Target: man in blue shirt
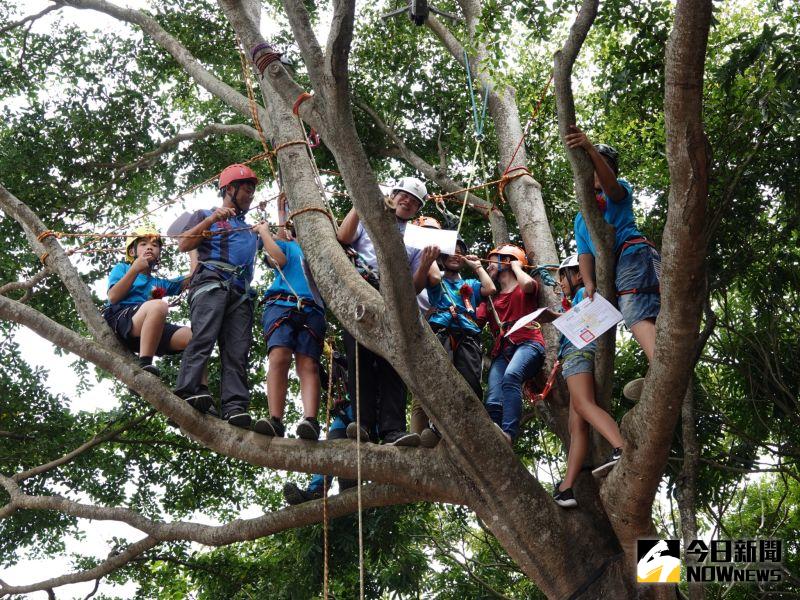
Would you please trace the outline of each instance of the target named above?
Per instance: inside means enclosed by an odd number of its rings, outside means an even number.
[[[154,356],[179,353],[187,346],[192,335],[189,327],[183,327],[166,322],[169,306],[162,298],[180,294],[186,282],[186,276],[168,279],[153,276],[152,272],[159,261],[162,249],[162,239],[156,230],[149,226],[137,229],[126,241],[126,262],[117,263],[110,272],[108,282],[108,302],[103,312],[104,319],[127,348],[139,354],[139,362],[143,369],[155,375],[160,376],[160,370],[152,364]]]
[[[250,397],[247,379],[248,356],[252,339],[253,301],[250,285],[253,275],[255,254],[259,244],[258,236],[244,220],[253,198],[258,179],[255,173],[245,165],[235,164],[225,168],[220,175],[219,187],[223,205],[213,210],[201,210],[194,213],[184,228],[184,235],[178,244],[182,253],[197,249],[199,264],[191,279],[189,301],[193,337],[183,355],[175,392],[200,412],[211,409],[212,397],[201,384],[203,370],[215,344],[219,344],[221,367],[220,397],[221,417],[233,425],[248,428],[252,422],[248,410]]]

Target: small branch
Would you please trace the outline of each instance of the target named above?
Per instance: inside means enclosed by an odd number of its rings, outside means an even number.
[[[156,410],[152,409],[138,417],[113,429],[109,428],[103,433],[97,435],[93,438],[72,451],[57,459],[50,462],[16,474],[11,478],[18,483],[30,478],[47,472],[58,467],[68,463],[96,446],[113,439],[121,433],[134,428],[155,414]]]
[[[320,45],[314,33],[309,14],[302,0],[284,0],[283,5],[291,27],[294,39],[297,43],[314,89],[323,89],[325,77],[325,59]]]
[[[36,438],[33,436],[15,433],[10,431],[0,430],[0,437],[22,441],[30,441]]]
[[[30,22],[31,24],[47,14],[61,8],[61,6],[56,5],[52,5],[34,15],[30,15],[22,19],[7,25],[0,29],[0,35],[4,34],[9,31],[26,23]]]

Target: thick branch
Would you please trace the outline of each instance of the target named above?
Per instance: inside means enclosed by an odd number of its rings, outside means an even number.
[[[347,92],[347,82],[349,78],[348,69],[348,64],[353,32],[353,26],[355,10],[355,0],[334,0],[333,5],[334,10],[327,42],[326,57],[326,72],[336,83],[337,87]]]
[[[609,300],[615,297],[614,273],[615,269],[614,244],[615,234],[614,227],[607,223],[597,205],[594,192],[594,168],[591,160],[583,149],[572,149],[563,143],[573,171],[575,188],[583,216],[596,250],[595,261],[596,281],[600,294]],[[554,82],[560,134],[563,140],[576,121],[575,109],[571,81],[573,66],[597,14],[599,0],[584,0],[563,48],[554,55]],[[611,397],[616,328],[612,328],[600,338],[595,358],[596,395],[598,403],[608,409]]]

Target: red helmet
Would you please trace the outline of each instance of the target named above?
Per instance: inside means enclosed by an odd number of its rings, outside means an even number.
[[[489,253],[487,258],[491,259],[491,257],[495,255],[512,256],[521,262],[523,266],[527,266],[528,263],[525,251],[517,246],[510,244],[506,244],[494,249]]]
[[[221,189],[236,181],[243,180],[252,180],[254,184],[258,184],[259,179],[254,171],[245,165],[236,163],[228,166],[220,172],[219,181],[219,188]]]

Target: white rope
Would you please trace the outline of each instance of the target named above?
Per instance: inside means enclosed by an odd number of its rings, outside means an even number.
[[[357,444],[357,493],[358,515],[359,566],[359,574],[360,600],[364,600],[364,561],[363,538],[362,500],[361,489],[362,482],[361,465],[361,435],[360,412],[360,380],[359,357],[359,344],[356,340],[355,345],[356,392],[356,414],[357,434],[356,438]]]

